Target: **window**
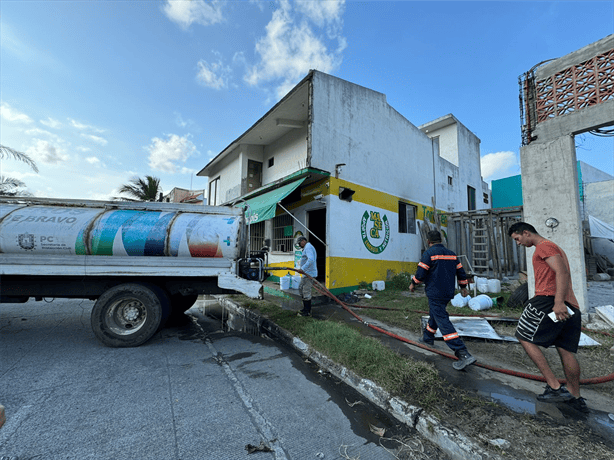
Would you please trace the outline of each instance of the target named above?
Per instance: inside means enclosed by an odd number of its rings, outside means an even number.
[[[218,196],[219,194],[219,184],[220,178],[218,175],[218,177],[209,183],[209,199],[208,204],[212,206],[220,205],[220,201]]]
[[[453,180],[452,176],[448,176],[448,185],[452,185],[453,184]]]
[[[249,225],[250,239],[250,250],[255,251],[259,250],[264,246],[265,234],[265,223],[266,222],[262,221]]]
[[[271,157],[268,161],[268,166],[269,168],[273,166],[274,164],[274,157]]]
[[[467,186],[468,207],[468,210],[475,210],[476,208],[476,189],[470,186]]]
[[[272,251],[281,252],[294,252],[293,243],[293,223],[291,215],[285,214],[276,216],[273,221],[273,240]]]
[[[489,202],[489,197],[487,193],[483,193],[483,200],[485,204],[488,204]]]
[[[416,234],[416,207],[403,202],[399,202],[399,233],[407,233]]]

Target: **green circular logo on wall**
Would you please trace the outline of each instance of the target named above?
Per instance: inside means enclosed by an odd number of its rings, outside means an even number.
[[[390,238],[390,227],[386,214],[381,218],[379,212],[370,211],[365,211],[361,220],[361,233],[363,242],[365,246],[371,253],[378,254],[383,252],[387,246]],[[380,241],[382,237],[381,232],[383,232],[383,240],[379,246],[375,246],[369,239]],[[367,229],[369,222],[372,222],[372,227],[368,228]]]

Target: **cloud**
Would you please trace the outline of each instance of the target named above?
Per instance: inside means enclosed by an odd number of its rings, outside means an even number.
[[[149,166],[155,170],[171,173],[175,173],[177,169],[176,163],[184,162],[197,151],[195,145],[185,136],[183,137],[173,134],[168,136],[167,140],[156,138],[152,138],[152,144],[145,148],[149,153]]]
[[[36,139],[36,144],[26,150],[26,153],[36,160],[46,163],[53,164],[57,164],[68,160],[69,156],[60,152],[49,142],[44,140]]]
[[[490,153],[481,157],[481,166],[482,176],[486,182],[518,174],[520,173],[517,155],[513,152],[509,151],[501,151],[503,152]]]
[[[318,26],[322,27],[328,24],[339,25],[341,21],[341,17],[344,11],[346,1],[342,0],[337,1],[333,0],[312,0],[310,1],[300,1],[296,2],[296,9],[301,12]]]
[[[8,103],[2,102],[0,105],[0,117],[5,120],[11,122],[26,123],[28,124],[34,121],[27,115],[23,113],[17,111],[11,107]]]
[[[218,62],[208,63],[204,60],[200,60],[197,65],[198,69],[197,76],[197,81],[205,86],[215,89],[222,89],[228,87],[228,82],[231,76],[232,72],[230,67],[224,65],[220,58]]]
[[[84,160],[93,165],[95,165],[100,164],[100,160],[96,157],[88,157]]]
[[[57,129],[61,127],[62,127],[62,123],[57,120],[53,119],[49,116],[47,120],[40,120],[40,123],[50,128]]]
[[[38,128],[34,128],[30,129],[26,129],[25,134],[32,136],[44,136],[52,139],[55,143],[62,144],[66,142],[59,136],[54,133],[49,132],[49,131]]]
[[[84,124],[77,121],[73,119],[68,118],[69,121],[71,125],[72,126],[80,130],[88,130],[100,133],[104,132],[104,130],[93,126]]]
[[[107,140],[99,136],[88,134],[86,134],[82,133],[81,136],[82,137],[93,141],[103,146],[107,144],[108,142]]]
[[[342,61],[341,54],[347,43],[340,33],[342,26],[341,15],[344,10],[344,2],[326,1],[297,2],[297,10],[302,16],[299,23],[295,20],[288,0],[281,0],[279,9],[274,12],[271,20],[266,27],[266,35],[256,43],[256,52],[260,57],[260,62],[249,69],[243,80],[254,86],[264,82],[282,80],[277,89],[277,97],[281,99],[311,68],[330,73],[339,67]],[[317,26],[327,26],[328,39],[338,40],[334,51],[329,51],[324,37],[318,37],[308,22],[313,21]]]
[[[189,28],[192,23],[196,23],[206,26],[222,22],[224,20],[222,12],[222,8],[224,2],[217,0],[212,0],[208,2],[203,0],[193,0],[189,1],[181,0],[168,0],[162,9],[168,18],[179,25],[184,29]]]
[[[182,114],[178,112],[174,112],[175,120],[175,122],[178,127],[185,128],[188,126],[194,125],[194,121],[190,119],[186,120],[183,119]]]

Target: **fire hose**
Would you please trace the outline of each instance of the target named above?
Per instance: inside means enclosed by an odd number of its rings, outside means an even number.
[[[265,267],[265,270],[286,270],[296,272],[310,279],[314,282],[314,289],[339,304],[345,310],[362,323],[368,327],[395,339],[440,355],[452,359],[457,360],[458,358],[452,354],[435,349],[385,330],[366,321],[349,308],[364,308],[388,310],[399,310],[392,308],[372,306],[349,305],[343,302],[339,299],[320,283],[302,270],[297,268],[283,267]],[[501,368],[477,362],[474,365],[488,370],[527,379],[546,382],[544,376],[532,374]],[[579,380],[581,385],[597,384],[609,382],[614,380],[614,373],[599,377],[588,378]],[[497,318],[490,315],[456,315],[459,316],[468,316],[488,318]],[[600,333],[612,337],[609,333],[581,328],[590,332]],[[558,379],[561,384],[565,384],[567,379]],[[422,311],[415,311],[415,313],[430,313]]]

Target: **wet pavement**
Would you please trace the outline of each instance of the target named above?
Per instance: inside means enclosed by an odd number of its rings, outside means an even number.
[[[0,430],[0,458],[24,460],[29,459],[114,459],[230,460],[242,458],[307,459],[338,459],[343,451],[347,458],[388,459],[395,458],[388,450],[400,446],[398,441],[387,441],[371,431],[371,426],[383,429],[386,437],[420,443],[431,459],[448,460],[436,447],[427,445],[421,437],[370,405],[368,401],[290,349],[248,328],[243,332],[224,329],[220,321],[200,316],[197,323],[188,319],[180,326],[163,329],[144,345],[134,348],[108,348],[101,345],[91,331],[89,316],[94,302],[75,300],[58,300],[49,303],[1,304],[0,309],[0,401],[6,408],[7,421]],[[248,454],[248,446],[271,449]]]

